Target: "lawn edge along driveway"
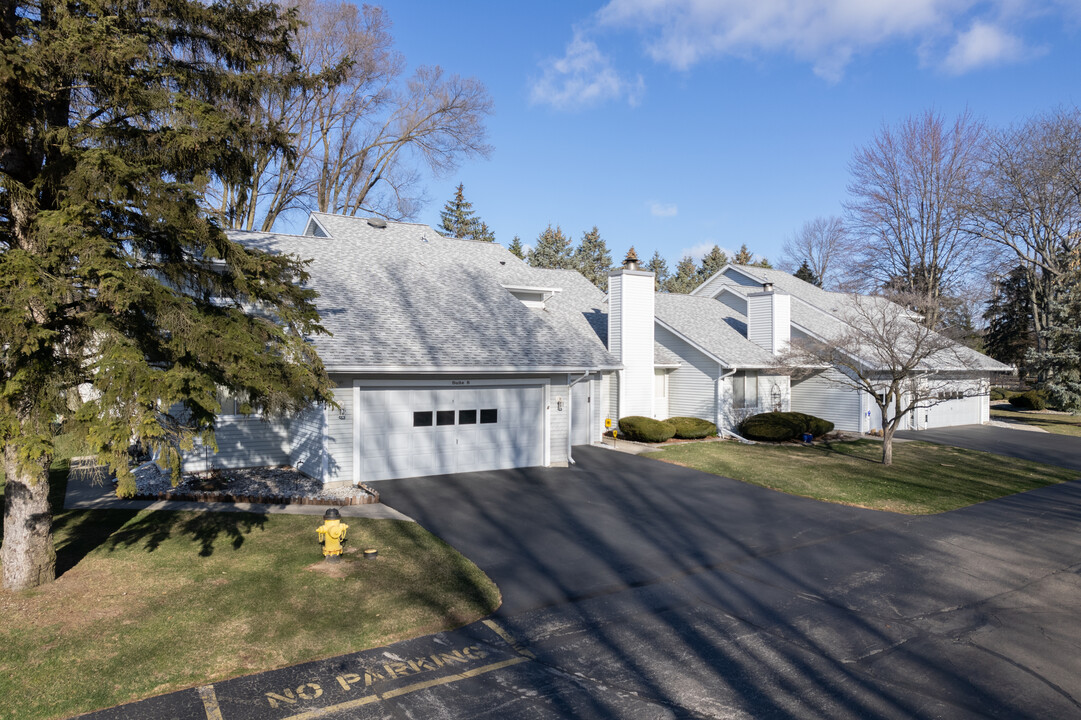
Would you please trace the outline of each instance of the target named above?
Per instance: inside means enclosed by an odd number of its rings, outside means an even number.
[[[999,456],[991,453],[924,442],[895,442],[892,466],[881,465],[881,441],[864,439],[850,442],[817,443],[813,445],[761,443],[748,445],[732,442],[688,443],[660,449],[648,457],[798,496],[864,508],[916,515],[939,513],[1057,483],[1077,479],[1079,471],[1026,459]]]

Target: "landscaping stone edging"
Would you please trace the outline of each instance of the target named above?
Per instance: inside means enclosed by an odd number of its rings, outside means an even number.
[[[238,503],[284,505],[311,505],[344,506],[380,503],[379,493],[362,483],[359,487],[367,492],[366,496],[343,498],[330,498],[276,495],[263,496],[259,495],[244,495],[220,492],[181,492],[139,493],[130,499],[152,501],[181,501]]]

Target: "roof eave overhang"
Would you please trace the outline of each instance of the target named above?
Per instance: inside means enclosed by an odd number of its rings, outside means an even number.
[[[386,365],[345,365],[325,364],[325,368],[328,373],[343,374],[379,374],[402,373],[426,374],[518,374],[555,373],[575,373],[622,370],[623,365],[562,365],[540,366],[419,366],[400,365],[396,366]]]

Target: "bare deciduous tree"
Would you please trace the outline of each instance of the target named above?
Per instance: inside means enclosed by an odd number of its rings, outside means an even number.
[[[487,154],[485,119],[493,103],[484,85],[475,79],[445,74],[440,67],[420,67],[409,80],[403,80],[404,58],[392,48],[389,19],[381,8],[326,0],[296,0],[295,7],[306,24],[297,34],[297,65],[292,80],[264,96],[262,120],[293,135],[292,153],[271,156],[252,154],[250,176],[216,188],[215,207],[228,227],[269,230],[280,216],[293,210],[316,210],[354,215],[362,211],[400,220],[414,215],[418,205],[416,190],[422,165],[438,175],[453,170],[461,158]]]
[[[1021,125],[995,134],[989,142],[984,179],[973,205],[977,219],[976,234],[1002,251],[1005,266],[1020,268],[1027,291],[1038,351],[1046,349],[1044,339],[1050,323],[1050,309],[1055,286],[1069,269],[1069,262],[1081,249],[1081,110],[1074,108],[1035,118]]]
[[[851,250],[847,234],[842,219],[836,216],[819,217],[807,222],[792,236],[784,241],[781,268],[793,274],[804,262],[821,282],[824,289],[833,290],[837,288],[841,268]]]
[[[979,164],[985,136],[984,126],[965,112],[950,124],[932,110],[907,119],[896,128],[884,127],[868,146],[858,149],[851,163],[850,200],[845,204],[848,228],[857,242],[853,273],[866,290],[886,288],[926,296],[920,304],[927,308],[925,320],[932,328],[940,322],[940,300],[974,271],[980,247],[969,231],[971,223],[970,197],[979,179]]]
[[[957,380],[969,377],[988,359],[936,332],[921,322],[909,308],[925,299],[922,295],[898,294],[891,297],[854,295],[830,333],[819,337],[794,341],[777,362],[796,380],[834,368],[839,371],[826,376],[833,384],[868,393],[881,413],[883,434],[883,465],[892,464],[892,440],[903,421],[918,409],[932,406],[959,394]]]

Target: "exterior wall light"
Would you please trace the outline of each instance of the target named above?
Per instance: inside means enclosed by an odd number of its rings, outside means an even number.
[[[557,401],[557,411],[561,412],[563,409],[563,398],[558,396]]]

